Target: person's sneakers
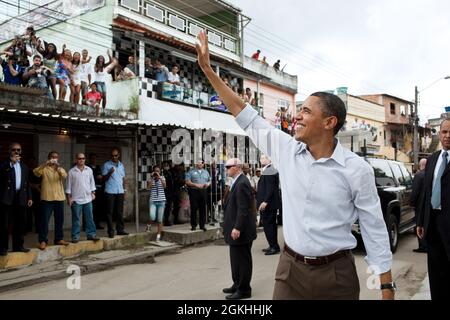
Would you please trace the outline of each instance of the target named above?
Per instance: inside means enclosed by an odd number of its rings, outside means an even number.
[[[76,244],[80,241],[77,239],[72,239],[72,241],[70,241],[74,244]]]
[[[87,240],[96,242],[101,240],[100,239],[100,238],[96,236],[92,236],[94,237],[88,237]]]
[[[125,231],[121,231],[116,233],[118,234],[116,235],[121,235],[126,236],[130,234]]]
[[[151,224],[147,224],[146,231],[147,232],[151,232],[151,227],[152,225]]]
[[[427,253],[427,252],[426,248],[420,247],[416,249],[413,249],[413,252],[420,253]]]
[[[161,234],[157,234],[156,241],[157,242],[159,242],[161,238]]]
[[[23,247],[13,249],[13,252],[19,252],[26,253],[30,252],[30,249],[26,248],[22,246]]]
[[[60,240],[56,242],[55,241],[55,245],[57,245],[68,246],[70,243],[64,240]]]
[[[39,248],[41,250],[45,250],[47,245],[47,243],[43,241],[41,243],[40,241]]]

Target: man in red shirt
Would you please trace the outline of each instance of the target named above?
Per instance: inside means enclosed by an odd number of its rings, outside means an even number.
[[[259,60],[259,56],[261,52],[260,50],[256,50],[258,51],[252,55],[252,58],[256,60]]]
[[[95,108],[97,117],[99,116],[100,106],[100,104],[102,97],[101,93],[97,91],[97,87],[95,83],[92,83],[90,89],[91,87],[91,91],[87,93],[86,94],[84,98],[84,104],[89,106]]]

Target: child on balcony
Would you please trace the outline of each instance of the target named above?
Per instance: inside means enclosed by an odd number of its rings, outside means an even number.
[[[90,85],[91,91],[86,94],[84,98],[84,104],[88,106],[88,112],[90,108],[94,108],[96,113],[97,118],[98,117],[100,112],[100,103],[102,99],[102,97],[101,93],[97,91],[97,86],[95,82]]]

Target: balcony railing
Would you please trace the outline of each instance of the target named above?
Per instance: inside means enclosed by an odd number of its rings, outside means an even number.
[[[156,2],[149,0],[117,0],[117,5],[122,8],[126,9],[132,13],[136,13],[159,24],[166,26],[172,29],[173,33],[180,32],[182,33],[190,39],[192,43],[195,43],[198,33],[203,30],[207,32],[212,49],[214,51],[214,47],[222,49],[237,56],[239,53],[239,41],[233,36],[220,31],[205,24],[173,9]]]
[[[164,100],[176,102],[188,105],[188,106],[199,107],[216,111],[228,112],[226,107],[217,95],[209,94],[208,93],[192,89],[176,85],[169,83],[158,83],[157,87],[158,97],[159,99]]]

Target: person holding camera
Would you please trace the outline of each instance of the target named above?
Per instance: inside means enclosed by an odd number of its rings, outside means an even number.
[[[68,245],[69,243],[64,240],[63,230],[64,218],[64,202],[66,198],[63,183],[67,175],[66,171],[58,164],[59,154],[55,151],[51,151],[48,155],[48,160],[43,164],[32,171],[38,177],[42,177],[41,188],[41,203],[42,223],[39,234],[39,247],[42,251],[46,249],[48,242],[48,225],[53,211],[54,212],[55,230],[55,234],[54,245]]]
[[[24,81],[27,81],[29,87],[43,90],[47,93],[44,94],[50,99],[54,98],[48,87],[47,81],[47,77],[54,74],[52,70],[42,64],[42,59],[40,55],[35,55],[33,59],[33,65],[27,68],[26,69],[22,77]]]
[[[12,237],[13,251],[18,252],[29,252],[29,249],[23,247],[26,221],[26,207],[32,207],[32,194],[29,182],[29,169],[21,160],[21,146],[17,143],[12,143],[9,148],[9,159],[0,164],[0,256],[7,256],[9,238],[8,231],[8,226],[12,221]]]
[[[20,86],[21,82],[22,68],[11,58],[3,59],[5,58],[0,57],[0,64],[2,68],[4,76],[4,82],[7,84]],[[5,56],[8,57],[8,54],[4,53]]]
[[[150,179],[147,182],[147,188],[151,190],[150,196],[150,200],[149,204],[150,208],[150,220],[147,226],[147,231],[151,231],[151,225],[154,220],[158,225],[157,241],[161,240],[160,239],[163,226],[163,220],[166,202],[165,192],[164,190],[166,187],[166,179],[161,175],[161,171],[159,166],[153,166],[153,172]]]

